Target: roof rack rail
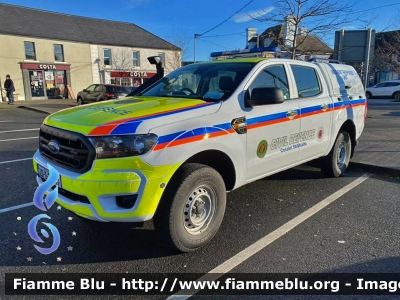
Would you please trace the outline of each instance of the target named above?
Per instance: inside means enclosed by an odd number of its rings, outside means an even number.
[[[332,63],[343,64],[338,60],[323,58],[314,57],[314,58],[309,59],[309,62],[323,62]]]

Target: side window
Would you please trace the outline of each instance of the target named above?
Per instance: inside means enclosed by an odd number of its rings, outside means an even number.
[[[314,68],[298,65],[291,65],[297,87],[298,93],[299,98],[313,97],[321,93],[322,91],[318,77],[318,76]]]
[[[95,89],[96,92],[101,92],[105,91],[105,90],[104,86],[100,85],[98,85]]]
[[[285,70],[283,65],[276,65],[272,66],[268,66],[260,73],[257,76],[250,86],[249,88],[250,96],[253,88],[266,87],[276,87],[280,88],[283,92],[285,100],[290,99],[289,88],[288,82]]]
[[[386,87],[387,85],[387,83],[379,83],[381,84],[377,84],[376,87],[377,88]]]
[[[93,92],[94,91],[96,86],[94,85],[89,86],[86,90],[90,91],[88,92]]]

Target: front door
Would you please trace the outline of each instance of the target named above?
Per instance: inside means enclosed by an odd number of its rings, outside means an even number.
[[[276,104],[262,105],[248,108],[245,115],[247,120],[247,160],[248,164],[247,177],[248,180],[253,180],[264,177],[277,171],[285,169],[292,165],[297,161],[299,150],[292,142],[292,136],[300,131],[300,121],[299,117],[300,113],[298,101],[292,98],[291,92],[287,75],[287,63],[278,64],[261,67],[253,81],[249,85],[247,92],[247,97],[251,96],[252,90],[257,87],[279,87],[284,93],[285,99],[284,103]]]

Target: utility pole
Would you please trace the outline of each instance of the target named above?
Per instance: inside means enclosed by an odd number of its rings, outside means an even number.
[[[196,39],[200,37],[202,35],[198,34],[194,34],[194,64],[196,61]]]
[[[369,76],[369,65],[371,48],[372,30],[370,27],[367,31],[367,42],[365,58],[364,71],[364,88],[367,88]]]

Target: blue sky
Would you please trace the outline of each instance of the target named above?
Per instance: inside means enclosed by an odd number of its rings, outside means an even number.
[[[59,1],[37,0],[33,1],[19,0],[1,2],[62,13],[133,23],[166,40],[173,42],[179,35],[187,40],[188,50],[185,60],[194,60],[194,34],[203,34],[222,22],[250,1],[248,0],[231,0],[227,1],[209,0],[196,1],[190,0],[98,0],[81,0]],[[196,47],[196,60],[209,60],[210,52],[240,49],[245,47],[246,38],[245,31],[247,27],[256,27],[260,34],[264,29],[277,24],[269,24],[251,20],[247,17],[248,13],[269,10],[273,4],[270,0],[254,0],[242,12],[243,14],[235,16],[197,40]],[[353,1],[357,3],[355,7],[358,10],[370,10],[364,12],[363,21],[374,19],[369,27],[373,28],[377,31],[388,30],[400,10],[400,1],[388,0],[383,1],[369,0]],[[355,20],[350,24],[346,24],[346,29],[364,29],[365,22]],[[333,48],[334,31],[323,40]],[[389,29],[398,29],[393,26]]]

